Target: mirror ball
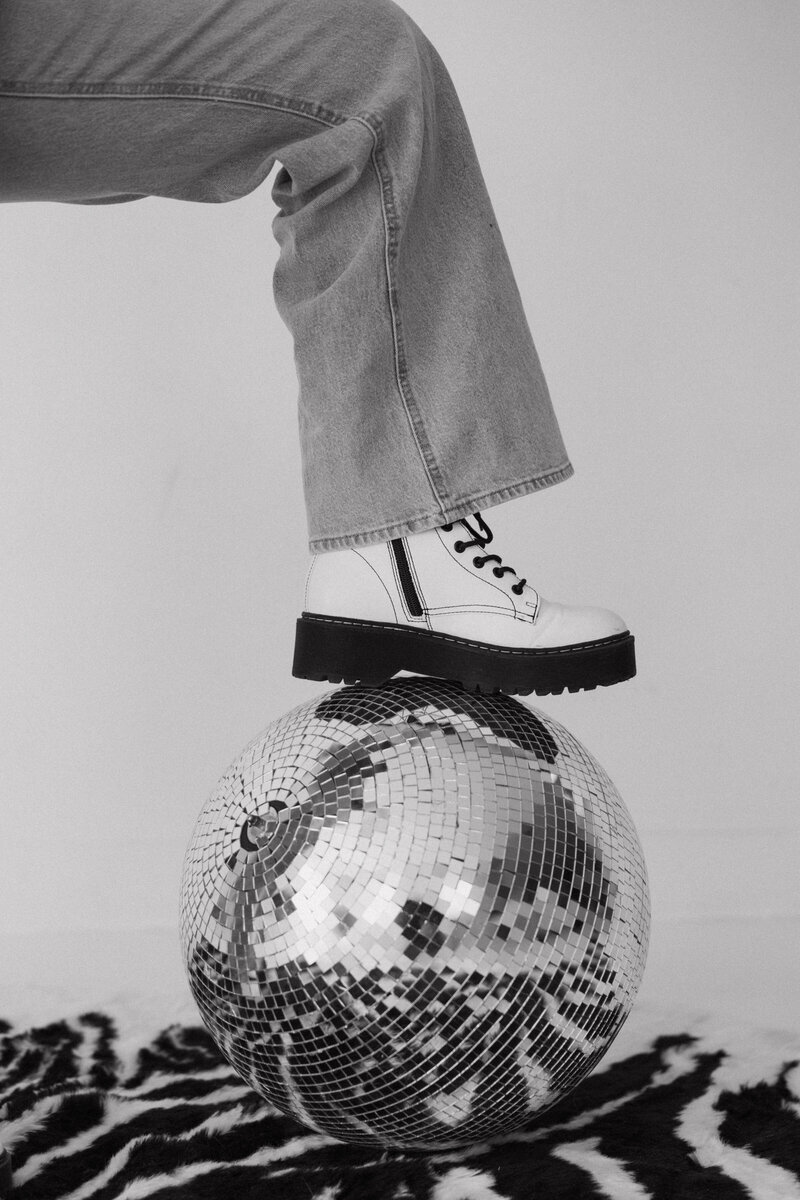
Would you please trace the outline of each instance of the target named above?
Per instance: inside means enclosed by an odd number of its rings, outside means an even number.
[[[344,686],[303,703],[273,723],[237,757],[203,808],[186,854],[180,893],[180,936],[188,982],[204,1023],[227,1061],[259,1095],[306,1127],[348,1142],[418,1150],[448,1149],[505,1134],[533,1120],[577,1085],[603,1056],[632,1007],[644,971],[650,924],[649,890],[643,854],[632,819],[608,775],[573,735],[551,717],[509,696],[472,694],[456,683],[424,677],[400,677],[378,687]]]

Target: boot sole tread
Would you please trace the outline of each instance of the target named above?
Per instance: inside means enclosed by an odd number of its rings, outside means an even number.
[[[593,641],[549,648],[525,649],[505,647],[392,623],[358,620],[304,612],[297,622],[293,669],[295,677],[348,685],[358,683],[377,687],[402,670],[456,681],[473,693],[521,695],[549,695],[590,690],[628,680],[636,674],[634,638],[628,631]]]

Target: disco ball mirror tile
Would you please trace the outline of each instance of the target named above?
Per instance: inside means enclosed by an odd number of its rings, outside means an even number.
[[[645,863],[634,825],[611,780],[581,744],[555,720],[506,695],[471,695],[455,683],[412,676],[377,687],[343,687],[302,704],[269,726],[234,762],[202,810],[185,859],[181,890],[180,931],[188,979],[203,1020],[227,1060],[258,1093],[306,1126],[346,1141],[418,1149],[447,1148],[506,1133],[558,1101],[597,1064],[631,1009],[643,972],[649,933],[649,897]]]

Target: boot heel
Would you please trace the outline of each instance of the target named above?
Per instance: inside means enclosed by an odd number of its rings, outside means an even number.
[[[391,644],[391,631],[337,618],[316,617],[312,614],[303,614],[297,621],[292,673],[294,677],[348,684],[359,682],[374,686],[386,682],[403,666]]]

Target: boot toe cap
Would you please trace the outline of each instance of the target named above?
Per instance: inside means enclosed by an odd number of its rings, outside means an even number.
[[[618,613],[599,607],[570,606],[542,600],[536,623],[538,630],[537,644],[541,647],[571,645],[597,641],[607,638],[623,635],[629,632],[626,622]]]

